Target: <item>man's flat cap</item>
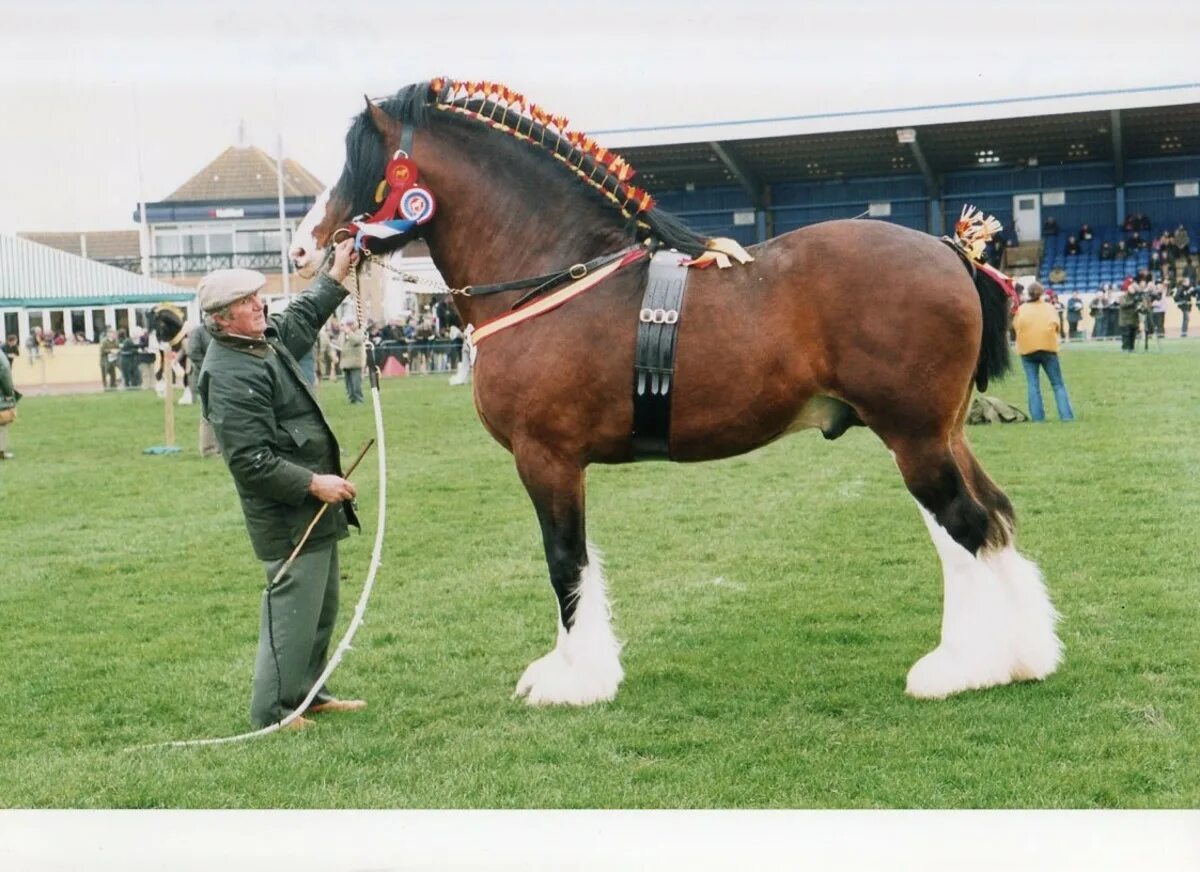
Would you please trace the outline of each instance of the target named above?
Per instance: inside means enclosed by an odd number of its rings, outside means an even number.
[[[263,288],[266,282],[265,276],[257,271],[241,268],[215,270],[201,279],[198,286],[198,299],[201,310],[206,313],[213,312]]]

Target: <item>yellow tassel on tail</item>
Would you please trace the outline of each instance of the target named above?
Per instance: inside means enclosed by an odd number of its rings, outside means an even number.
[[[993,237],[1003,229],[1002,223],[994,217],[984,214],[968,203],[963,208],[959,219],[955,226],[955,241],[976,261],[982,261],[985,246]]]

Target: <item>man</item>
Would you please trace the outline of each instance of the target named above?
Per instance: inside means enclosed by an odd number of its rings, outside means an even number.
[[[346,393],[351,404],[358,404],[364,402],[362,387],[362,376],[366,361],[366,357],[363,332],[355,329],[355,320],[347,319],[342,335],[341,368],[344,376]]]
[[[1075,291],[1067,302],[1067,320],[1070,340],[1077,341],[1080,337],[1079,325],[1083,315],[1084,303],[1079,291]]]
[[[1016,333],[1018,349],[1026,376],[1031,419],[1037,423],[1045,420],[1040,383],[1040,369],[1044,368],[1053,390],[1059,419],[1064,422],[1075,420],[1062,375],[1058,358],[1059,340],[1061,329],[1054,307],[1042,299],[1043,287],[1034,281],[1028,289],[1029,302],[1022,304],[1013,319],[1013,327]]]
[[[197,385],[211,338],[207,328],[202,323],[192,327],[187,337],[186,344],[187,359],[191,368],[191,383]],[[220,454],[221,450],[210,422],[205,416],[202,408],[199,423],[198,441],[200,454],[203,459]]]
[[[116,389],[117,371],[119,359],[120,344],[117,331],[109,328],[100,344],[99,349],[103,390],[110,391]]]
[[[13,460],[13,454],[8,451],[8,425],[16,418],[16,406],[22,395],[14,388],[8,355],[0,355],[0,460]]]
[[[296,361],[312,347],[318,330],[346,295],[342,283],[356,259],[350,239],[338,244],[330,270],[268,322],[258,292],[266,282],[263,274],[245,269],[219,270],[206,276],[199,285],[199,301],[211,338],[197,386],[204,416],[210,421],[238,491],[253,550],[263,564],[269,588],[264,592],[251,701],[251,720],[258,728],[280,721],[302,702],[325,667],[337,610],[339,574],[337,540],[346,537],[348,524],[359,526],[351,502],[356,493],[354,485],[341,476],[339,445]],[[367,704],[360,700],[338,700],[321,687],[307,713],[361,710]],[[330,504],[295,561],[272,585],[323,503]],[[301,716],[291,723],[294,729],[308,728],[313,722]]]
[[[318,382],[329,378],[332,368],[332,349],[326,324],[318,333],[316,358]]]
[[[1137,287],[1131,283],[1126,288],[1117,303],[1119,313],[1118,318],[1118,327],[1121,338],[1123,352],[1134,353],[1139,317],[1139,308],[1140,300],[1137,294]]]
[[[1183,224],[1179,224],[1172,238],[1174,253],[1173,259],[1181,258],[1186,258],[1187,263],[1191,263],[1190,239],[1190,235]]]
[[[122,382],[126,390],[137,389],[140,385],[137,357],[138,352],[136,340],[130,335],[126,335],[124,331],[118,331],[119,350],[118,355],[120,373]]]
[[[1174,293],[1173,298],[1180,310],[1182,318],[1180,338],[1187,338],[1190,315],[1192,308],[1193,289],[1189,278],[1184,277],[1180,282]]]

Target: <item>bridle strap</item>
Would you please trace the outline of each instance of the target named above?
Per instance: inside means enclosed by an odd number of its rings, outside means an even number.
[[[511,308],[515,309],[537,295],[550,291],[570,280],[579,280],[605,265],[626,255],[631,250],[627,248],[616,252],[606,253],[584,263],[580,263],[546,274],[494,284],[470,286],[467,290],[470,296],[484,296],[514,290],[533,288],[529,292],[516,301]]]
[[[402,129],[399,148],[403,153],[411,157],[414,140],[414,125],[405,123]]]

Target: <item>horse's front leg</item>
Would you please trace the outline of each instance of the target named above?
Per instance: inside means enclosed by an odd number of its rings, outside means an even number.
[[[620,646],[611,628],[611,614],[599,555],[585,540],[584,471],[576,461],[562,458],[540,445],[513,445],[518,471],[534,504],[541,527],[550,580],[557,599],[559,621],[556,646],[549,654],[533,662],[520,678],[514,696],[524,696],[529,704],[561,704],[584,705],[613,699],[624,674],[619,659]]]

